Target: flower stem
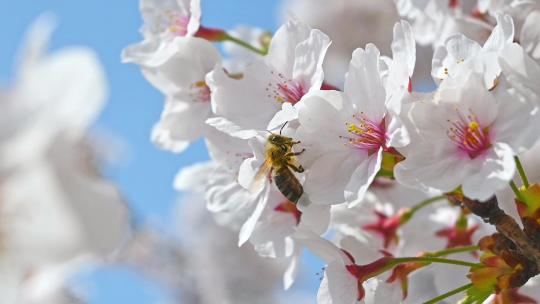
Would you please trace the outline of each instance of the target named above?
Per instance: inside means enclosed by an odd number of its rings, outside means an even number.
[[[518,188],[512,179],[509,184],[515,195],[517,199],[524,203],[525,203],[525,201],[520,192]]]
[[[438,196],[427,199],[419,203],[411,208],[410,211],[413,214],[419,210],[433,203],[446,198],[445,196],[441,195],[442,196]]]
[[[446,197],[442,195],[438,196],[427,199],[421,202],[410,208],[404,208],[402,209],[403,213],[401,215],[400,221],[400,225],[402,225],[408,222],[413,216],[416,212],[425,207],[431,204],[440,200],[446,199]]]
[[[524,186],[527,188],[529,187],[529,182],[523,167],[521,162],[518,156],[516,156],[518,155],[514,156],[515,163],[522,181]]]
[[[428,256],[435,257],[439,257],[458,253],[475,251],[480,249],[481,248],[477,245],[473,245],[469,246],[463,246],[455,247],[435,252]]]
[[[436,304],[440,302],[442,300],[447,298],[465,291],[473,286],[472,282],[468,284],[450,291],[437,297],[423,303],[426,304]]]
[[[420,262],[435,263],[439,263],[457,265],[469,267],[477,267],[482,266],[482,264],[469,262],[458,260],[442,258],[426,256],[421,256],[423,257],[411,257],[397,258],[393,259],[393,263],[398,264],[412,262]]]
[[[263,50],[256,47],[242,40],[232,36],[228,34],[227,33],[224,40],[232,42],[237,44],[247,49],[263,56],[264,56],[267,54],[267,50]]]

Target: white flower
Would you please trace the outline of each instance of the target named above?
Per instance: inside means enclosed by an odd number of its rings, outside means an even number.
[[[84,137],[87,129],[99,113],[106,99],[106,86],[103,68],[92,51],[81,47],[64,49],[49,55],[44,53],[52,28],[46,19],[39,19],[30,30],[23,52],[18,76],[11,91],[6,92],[0,105],[2,118],[2,132],[0,136],[0,185],[2,196],[0,207],[0,253],[1,280],[0,303],[19,303],[21,288],[29,288],[30,282],[46,273],[50,275],[35,297],[46,296],[61,288],[67,276],[89,261],[110,256],[127,238],[130,230],[128,212],[120,194],[114,186],[97,174],[92,153],[88,147]]]
[[[317,298],[317,303],[322,304],[353,304],[360,300],[364,299],[366,304],[387,303],[399,303],[401,296],[399,288],[373,278],[368,280],[368,276],[372,275],[380,268],[384,267],[388,260],[384,258],[371,247],[369,243],[362,243],[350,237],[342,239],[339,247],[328,241],[308,231],[299,231],[297,235],[297,240],[306,246],[313,253],[324,260],[327,264],[324,272],[324,276],[318,291]],[[368,264],[368,262],[373,262],[370,267],[363,267],[358,264]]]
[[[75,139],[81,138],[100,112],[106,99],[107,89],[104,72],[94,52],[84,47],[68,47],[51,54],[45,54],[49,39],[54,27],[51,20],[44,16],[35,22],[28,32],[25,43],[21,51],[18,73],[11,89],[2,93],[0,108],[0,170],[8,169],[40,159],[58,135],[63,134]]]
[[[414,40],[410,26],[405,22],[395,24],[395,39],[393,44],[394,60],[387,65],[388,60],[382,60],[376,47],[370,44],[366,45],[366,50],[358,49],[354,52],[346,79],[344,93],[332,91],[314,93],[299,104],[299,118],[300,126],[296,136],[306,147],[306,152],[315,161],[307,167],[305,190],[311,201],[321,204],[334,204],[348,202],[354,205],[361,201],[367,189],[379,171],[384,152],[393,153],[393,149],[405,146],[408,142],[408,135],[398,116],[403,98],[407,92],[410,76],[414,68],[415,54]]]
[[[191,192],[178,203],[174,215],[176,225],[174,233],[168,234],[151,227],[141,227],[121,261],[140,271],[164,287],[173,302],[210,304],[215,303],[228,303],[251,304],[255,298],[263,303],[277,304],[275,287],[279,282],[281,274],[285,269],[284,265],[275,260],[263,259],[249,246],[236,247],[237,233],[217,224],[205,208],[205,200],[200,193]]]
[[[142,66],[143,73],[149,81],[166,95],[165,106],[160,120],[154,127],[152,134],[152,141],[159,147],[176,152],[180,152],[187,148],[189,143],[199,138],[205,133],[207,128],[205,121],[211,114],[211,92],[205,81],[206,74],[212,70],[216,64],[220,62],[221,58],[216,48],[208,41],[198,38],[175,39],[165,44],[153,54],[152,58],[147,60]]]
[[[528,148],[534,143],[536,135],[531,129],[535,126],[532,106],[515,95],[508,93],[493,95],[484,85],[480,75],[471,74],[458,80],[448,78],[441,84],[435,101],[418,101],[413,104],[409,114],[421,139],[416,142],[405,160],[396,166],[395,174],[398,181],[406,185],[433,188],[443,192],[453,191],[461,185],[464,194],[472,199],[485,200],[507,185],[514,174],[515,167],[513,155]]]
[[[126,62],[133,62],[144,65],[153,60],[154,54],[162,51],[161,49],[167,46],[167,44],[179,37],[193,37],[199,29],[201,15],[200,0],[140,0],[140,9],[145,23],[141,30],[145,40],[125,49],[122,56]]]
[[[283,1],[282,16],[287,19],[291,14],[300,20],[328,34],[332,39],[332,44],[327,53],[324,64],[325,80],[330,83],[342,87],[344,79],[352,53],[357,47],[372,43],[379,47],[382,54],[390,54],[390,45],[393,25],[399,18],[391,0],[365,0],[361,1],[351,0],[335,0],[331,1],[321,0],[294,0],[292,1]]]
[[[187,148],[191,142],[201,137],[205,132],[207,128],[204,122],[209,116],[211,112],[211,92],[205,81],[206,74],[212,70],[216,64],[221,63],[221,57],[218,51],[209,41],[194,36],[200,25],[200,0],[161,0],[157,1],[141,0],[141,10],[145,23],[142,32],[144,36],[144,41],[123,50],[122,57],[124,62],[131,62],[139,64],[145,77],[157,88],[166,95],[165,106],[159,122],[154,126],[151,136],[152,140],[158,147],[175,152],[181,152]]]
[[[276,32],[270,44],[268,54],[264,59],[253,62],[245,71],[241,79],[232,78],[219,66],[208,76],[208,83],[212,92],[214,111],[217,116],[225,118],[245,130],[267,130],[269,122],[284,104],[295,104],[310,92],[320,89],[324,77],[322,67],[322,63],[327,49],[330,44],[329,38],[321,32],[313,29],[299,21],[291,20]]]
[[[447,38],[454,34],[461,33],[477,41],[484,41],[486,35],[491,29],[490,25],[480,20],[468,15],[463,11],[468,8],[463,8],[461,2],[472,5],[475,1],[439,0],[394,0],[399,14],[403,17],[411,21],[417,42],[422,45],[431,45],[436,47],[444,43]]]
[[[497,83],[497,79],[501,72],[501,69],[498,62],[498,57],[505,47],[513,43],[514,37],[514,28],[512,18],[507,15],[497,15],[497,25],[493,30],[490,36],[482,47],[476,42],[468,38],[461,34],[457,34],[449,37],[444,44],[436,48],[433,59],[432,70],[432,75],[435,80],[439,81],[449,77],[459,77],[472,71],[483,75],[486,88],[493,88]]]
[[[513,87],[530,100],[538,104],[540,97],[540,83],[536,80],[540,79],[540,61],[533,60],[520,45],[514,43],[507,46],[500,54],[499,60],[503,73],[508,81]]]

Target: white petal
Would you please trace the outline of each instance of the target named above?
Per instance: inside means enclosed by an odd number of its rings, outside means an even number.
[[[251,236],[255,228],[257,223],[263,212],[268,202],[270,187],[265,187],[265,190],[260,193],[256,198],[257,202],[255,209],[251,215],[247,220],[242,226],[239,233],[239,237],[238,246],[242,246]]]
[[[178,100],[179,96],[170,96],[167,99],[160,121],[154,125],[151,136],[151,141],[160,148],[168,150],[172,152],[179,153],[186,149],[189,143],[197,139],[203,135],[208,127],[204,124],[210,112],[210,104],[200,104],[186,103]]]
[[[464,177],[469,174],[468,164],[459,153],[456,147],[446,139],[425,143],[417,144],[405,160],[397,164],[394,170],[395,176],[398,182],[409,187],[415,187],[434,188],[443,192],[451,191],[460,185]]]
[[[332,152],[328,152],[319,157],[310,167],[306,174],[306,180],[304,185],[304,189],[313,203],[330,205],[345,202],[345,190],[355,170],[360,166],[364,159],[361,151],[351,150],[352,151]]]
[[[302,209],[302,213],[300,225],[320,235],[326,232],[327,229],[330,222],[330,206],[313,204],[311,204],[306,207]]]
[[[345,122],[354,115],[352,108],[348,105],[347,101],[343,99],[343,93],[336,91],[321,91],[316,93],[310,94],[298,104],[298,114],[300,125],[307,132],[312,133],[316,133],[324,138],[326,134],[335,138],[335,141],[339,140],[339,136],[345,131]],[[326,138],[322,140],[327,141]]]
[[[387,135],[388,137],[387,146],[397,148],[405,147],[409,144],[410,140],[409,132],[408,131],[401,119],[398,115],[394,115],[389,113],[386,117],[387,120],[389,120],[387,127]]]
[[[266,62],[289,79],[293,79],[293,72],[296,56],[296,49],[298,45],[308,39],[312,29],[306,24],[294,19],[288,21],[285,25],[281,26],[276,32],[273,37],[270,44],[268,53],[266,57]]]
[[[175,177],[173,185],[175,189],[181,191],[198,191],[203,192],[206,186],[206,182],[216,166],[216,164],[210,161],[193,164],[193,165],[185,167],[180,170]]]
[[[322,65],[327,50],[330,45],[330,41],[329,37],[319,30],[311,30],[309,37],[304,41],[297,45],[295,52],[295,61],[294,63],[292,79],[303,81],[310,85],[310,91],[320,89],[324,79],[324,75]]]
[[[250,194],[248,190],[241,186],[236,179],[236,174],[227,170],[221,166],[217,166],[212,174],[207,177],[207,187],[205,193],[205,198],[207,202],[207,209],[211,212],[216,213],[225,211],[238,212],[248,209],[251,204],[254,200],[255,196]]]
[[[189,90],[194,83],[205,80],[205,75],[213,69],[215,65],[221,61],[221,57],[217,49],[208,41],[200,38],[192,37],[178,37],[168,43],[157,46],[157,50],[148,50],[149,54],[136,55],[142,59],[135,62],[142,65],[144,75],[150,82],[164,93],[176,93],[179,89]]]
[[[365,304],[393,303],[392,304],[402,303],[402,295],[401,286],[394,284],[387,283],[379,279],[370,279],[365,284],[365,292],[366,290],[365,299]]]
[[[503,142],[509,145],[516,154],[532,147],[540,135],[536,130],[538,130],[539,125],[538,111],[535,110],[534,104],[522,101],[516,93],[510,94],[510,90],[499,94],[500,101],[499,104],[498,115],[492,126],[493,135],[492,140],[498,142]]]
[[[314,254],[322,259],[329,264],[335,261],[337,261],[343,265],[345,261],[350,262],[341,250],[335,245],[329,241],[323,238],[311,231],[307,229],[298,229],[293,238],[300,243],[305,246]]]
[[[344,92],[350,101],[357,106],[358,111],[363,113],[371,120],[375,122],[381,121],[386,111],[385,100],[386,102],[386,93],[380,75],[380,54],[378,49],[373,44],[368,44],[365,50],[361,49],[356,49],[353,53],[348,72],[346,76]]]
[[[278,128],[281,128],[285,123],[296,120],[298,117],[298,109],[295,107],[290,103],[287,102],[282,104],[282,109],[278,112],[275,115],[269,123],[267,127],[267,130],[274,130]]]
[[[200,0],[190,0],[189,11],[190,9],[190,19],[188,25],[187,31],[187,35],[194,36],[196,32],[197,32],[200,26],[200,21],[202,12],[201,11],[201,7]]]
[[[520,37],[520,42],[524,49],[529,55],[532,58],[540,65],[540,27],[538,26],[540,23],[540,11],[536,10],[530,13],[527,17],[523,25]]]
[[[222,132],[234,137],[242,139],[249,139],[258,135],[259,134],[257,131],[250,129],[244,129],[240,126],[229,120],[223,117],[211,117],[206,120],[206,123],[211,126]]]
[[[412,76],[415,67],[416,55],[416,43],[414,39],[414,35],[411,27],[409,23],[402,20],[394,25],[393,32],[394,37],[392,44],[392,53],[393,61],[397,62],[401,65],[405,67],[404,69],[406,73],[406,79],[401,79],[408,83],[408,77]]]
[[[264,130],[272,118],[281,108],[281,103],[272,95],[275,85],[273,71],[264,61],[260,60],[252,63],[246,70],[242,79],[233,79],[224,71],[222,67],[218,66],[207,77],[207,82],[212,93],[213,110],[216,115],[221,116],[231,121],[245,129]]]
[[[266,179],[261,182],[259,186],[253,188],[254,179],[265,160],[265,139],[259,138],[254,137],[254,138],[249,139],[249,144],[253,152],[254,156],[250,158],[245,159],[241,165],[238,175],[238,180],[239,184],[248,189],[254,193],[259,193],[262,189],[264,185],[268,184]]]
[[[283,279],[284,289],[287,290],[293,285],[295,281],[299,271],[300,265],[300,248],[296,248],[290,259],[289,264],[283,276]]]
[[[325,274],[317,295],[317,304],[352,304],[356,303],[358,295],[357,282],[355,278],[339,263],[330,263],[325,270]]]
[[[512,17],[508,15],[500,15],[500,14],[496,16],[497,24],[493,30],[490,36],[483,46],[483,51],[498,51],[503,49],[506,45],[511,44],[514,40],[514,26]]]
[[[530,58],[520,46],[516,43],[509,45],[501,52],[499,59],[500,64],[509,82],[517,89],[532,99],[540,97],[540,85],[536,79],[540,79],[540,65]]]
[[[370,156],[358,165],[351,177],[345,188],[345,197],[346,201],[350,203],[349,206],[353,207],[360,203],[364,198],[365,193],[373,181],[380,168],[382,159],[382,148],[377,153]]]
[[[468,60],[473,60],[479,53],[481,49],[480,45],[474,41],[461,34],[457,34],[448,38],[443,46],[439,46],[435,51],[432,63],[432,77],[436,80],[440,80],[444,79],[448,76],[456,77],[464,68],[467,69],[470,65]]]
[[[507,186],[509,181],[511,180],[515,172],[515,167],[512,150],[508,145],[501,143],[497,143],[489,150],[489,154],[477,164],[478,172],[471,172],[464,177],[462,187],[464,195],[473,199],[484,201],[488,199],[495,194],[495,192]]]

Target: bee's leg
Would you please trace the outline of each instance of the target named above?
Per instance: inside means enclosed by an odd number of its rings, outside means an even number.
[[[304,168],[301,165],[297,166],[293,164],[287,164],[288,167],[294,171],[300,173],[304,172]]]
[[[271,168],[268,174],[268,178],[270,183],[274,182],[273,181],[273,168]]]
[[[306,150],[304,149],[300,150],[302,151],[296,152],[290,152],[285,155],[286,157],[297,156],[301,154]]]
[[[293,145],[299,144],[302,142],[300,141],[294,141],[290,143]]]

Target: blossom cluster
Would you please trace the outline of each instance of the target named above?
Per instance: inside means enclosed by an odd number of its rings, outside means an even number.
[[[54,22],[51,16],[43,15],[31,26],[21,48],[15,78],[9,87],[0,89],[0,112],[2,129],[0,139],[0,302],[8,304],[75,303],[77,299],[65,285],[65,281],[77,271],[111,256],[127,238],[130,232],[129,213],[121,194],[114,185],[103,177],[99,170],[99,152],[94,138],[89,135],[88,129],[102,109],[106,100],[107,88],[104,70],[94,51],[85,47],[68,47],[51,53],[47,51],[49,40],[54,28]]]
[[[165,1],[141,0],[144,40],[124,49],[123,61],[139,64],[146,79],[166,96],[162,116],[152,130],[151,140],[159,147],[179,154],[195,141],[203,137],[212,160],[180,171],[174,183],[177,189],[203,195],[207,209],[220,225],[238,232],[238,246],[249,244],[263,257],[284,260],[288,265],[282,277],[286,290],[294,283],[300,262],[302,248],[307,248],[327,263],[316,300],[321,304],[384,303],[436,303],[464,298],[463,303],[535,303],[540,297],[534,281],[515,283],[527,263],[509,254],[520,248],[500,249],[503,243],[491,227],[460,204],[460,200],[486,201],[496,196],[500,207],[519,221],[527,217],[537,221],[540,201],[523,168],[533,170],[538,161],[540,78],[540,3],[532,0],[505,0],[501,1],[395,0],[395,10],[402,19],[393,23],[391,43],[379,46],[370,43],[354,46],[346,73],[325,77],[326,53],[332,51],[332,37],[295,17],[289,17],[275,33],[244,27],[230,32],[202,26],[199,0]],[[417,65],[429,67],[435,87],[428,93],[414,70]],[[295,3],[306,15],[310,7]],[[221,53],[216,41],[225,43]],[[361,30],[349,25],[347,31]],[[380,47],[390,53],[381,54]]]
[[[297,294],[281,296],[269,285],[278,285],[284,264],[259,258],[252,248],[238,248],[235,243],[236,233],[218,226],[206,210],[201,193],[195,193],[184,203],[177,221],[183,224],[172,227],[177,233],[159,231],[155,224],[132,220],[137,216],[129,207],[118,187],[101,172],[106,163],[117,158],[115,138],[91,130],[91,126],[105,105],[108,91],[105,70],[96,53],[88,47],[74,46],[48,52],[48,44],[55,27],[54,17],[46,14],[39,17],[31,26],[22,43],[13,81],[0,89],[0,110],[2,129],[0,133],[0,304],[66,304],[85,303],[90,293],[85,283],[73,282],[73,276],[87,276],[97,268],[106,267],[125,268],[143,275],[172,293],[168,296],[174,301],[203,304],[220,303],[252,303],[252,298],[257,297],[261,303],[277,304],[293,297],[297,303],[309,303]],[[253,278],[249,269],[258,269],[257,278]],[[192,180],[192,192],[198,188]],[[238,271],[245,266],[247,271]]]

